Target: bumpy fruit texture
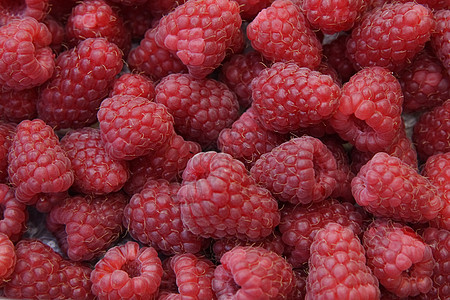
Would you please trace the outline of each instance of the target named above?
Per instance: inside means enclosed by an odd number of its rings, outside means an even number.
[[[266,129],[282,133],[286,133],[317,124],[330,118],[336,111],[339,106],[339,99],[341,92],[339,87],[330,76],[305,68],[293,63],[289,63],[279,62],[264,70],[252,82],[252,95],[253,101],[252,105],[261,123]]]
[[[398,81],[387,69],[379,67],[369,67],[360,71],[351,77],[349,82],[345,83],[342,89],[342,95],[340,99],[339,108],[329,121],[331,125],[339,135],[343,139],[351,143],[359,150],[365,152],[372,152],[385,151],[393,142],[399,131],[402,127],[402,121],[401,117],[403,98],[401,87]]]
[[[294,287],[295,280],[291,265],[281,256],[273,252],[260,247],[244,246],[237,246],[223,255],[220,261],[220,265],[215,268],[212,286],[218,300],[233,299],[285,299]]]
[[[102,259],[96,264],[94,269],[91,274],[90,279],[92,282],[92,292],[100,299],[153,299],[156,295],[160,284],[163,271],[161,262],[155,249],[148,247],[144,247],[140,248],[139,244],[135,242],[127,242],[126,244],[110,248]]]
[[[8,175],[7,169],[8,167],[8,153],[12,143],[13,138],[15,134],[15,129],[16,125],[12,123],[7,123],[0,120],[0,183],[6,183]]]
[[[54,54],[49,46],[52,40],[51,33],[45,25],[30,17],[26,17],[22,19],[15,19],[0,28],[0,84],[3,90],[20,90],[29,89],[40,85],[49,79],[53,74],[55,67]]]
[[[16,132],[8,156],[8,167],[9,181],[15,188],[15,197],[20,201],[26,204],[32,204],[33,197],[40,193],[56,193],[68,190],[73,183],[74,177],[70,160],[67,155],[61,147],[59,140],[52,128],[43,121],[39,119],[32,120],[23,120],[16,128]]]
[[[149,101],[153,101],[155,96],[155,88],[154,83],[151,79],[146,76],[142,74],[128,73],[124,73],[115,81],[111,91],[109,95],[111,97],[117,95],[130,95],[138,97],[142,97],[148,99]]]
[[[280,216],[277,203],[268,190],[259,186],[249,174],[243,163],[233,158],[228,154],[210,151],[197,154],[190,159],[183,173],[183,182],[178,194],[178,200],[181,204],[181,217],[184,225],[192,232],[203,237],[221,238],[226,237],[237,237],[241,239],[259,240],[271,234],[274,228],[279,224]]]
[[[431,38],[431,44],[433,47],[437,56],[441,61],[446,69],[450,77],[450,8],[445,9],[441,10],[434,13],[434,18],[436,21],[436,26]]]
[[[430,277],[432,276],[435,263],[430,246],[423,242],[420,236],[409,227],[400,223],[396,223],[385,219],[375,219],[364,233],[364,246],[366,251],[367,263],[381,284],[389,291],[393,293],[400,298],[419,295],[421,293],[426,293],[432,288],[432,281]]]
[[[366,264],[366,260],[364,248],[359,239],[352,230],[337,223],[330,223],[316,233],[310,249],[312,255],[309,259],[309,271],[307,279],[306,290],[307,291],[305,299],[309,300],[318,299],[350,299],[353,297],[356,299],[380,299],[380,292],[377,279]]]
[[[156,30],[155,39],[157,45],[169,50],[177,56],[187,67],[191,75],[197,78],[204,78],[218,67],[225,57],[228,48],[232,47],[236,35],[240,34],[240,28],[242,21],[239,12],[239,6],[237,2],[229,0],[196,0],[189,1],[177,7],[171,12],[160,20]]]
[[[435,26],[435,22],[431,10],[422,5],[417,4],[413,2],[405,3],[394,3],[375,8],[364,14],[360,23],[353,28],[350,38],[347,43],[347,55],[353,61],[355,68],[361,68],[375,66],[385,67],[392,71],[397,71],[405,67],[412,58],[424,48],[426,42],[429,41]]]
[[[9,278],[13,272],[16,262],[16,257],[15,248],[13,243],[6,234],[0,232],[0,254],[1,252],[0,259],[0,286],[2,286]]]
[[[2,26],[14,19],[22,19],[28,17],[34,18],[39,21],[43,19],[47,15],[49,7],[49,0],[26,0],[22,1],[8,0],[3,0],[0,5],[0,26]]]
[[[39,93],[39,87],[18,91],[14,90],[4,91],[0,91],[0,119],[9,122],[19,123],[26,119],[34,119],[37,115],[37,111],[36,104]]]
[[[80,42],[76,47],[62,53],[57,57],[55,73],[52,79],[48,81],[42,90],[37,103],[38,116],[51,126],[59,128],[81,128],[92,124],[97,121],[96,114],[102,100],[106,97],[115,77],[121,70],[123,65],[122,58],[122,52],[115,44],[108,41],[104,38],[90,38]]]
[[[1,214],[0,223],[0,233],[5,234],[12,242],[16,243],[21,239],[23,234],[27,230],[26,224],[28,220],[28,213],[26,209],[26,205],[20,202],[15,198],[14,194],[14,190],[5,184],[0,184],[0,216]]]
[[[275,0],[268,8],[261,10],[247,28],[247,36],[251,43],[252,47],[263,55],[267,59],[271,61],[291,61],[296,63],[302,67],[306,67],[313,69],[320,64],[322,47],[320,42],[314,32],[310,29],[306,19],[298,6],[289,0]]]

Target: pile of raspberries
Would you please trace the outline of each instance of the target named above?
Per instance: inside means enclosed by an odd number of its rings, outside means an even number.
[[[295,300],[338,299],[450,299],[450,4],[448,0],[328,0],[0,0],[0,298],[15,299]]]

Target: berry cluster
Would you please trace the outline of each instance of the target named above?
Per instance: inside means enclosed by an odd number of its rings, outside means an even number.
[[[186,299],[209,300],[248,299],[264,300],[369,299],[450,299],[450,5],[448,0],[113,0],[0,0],[0,299]]]

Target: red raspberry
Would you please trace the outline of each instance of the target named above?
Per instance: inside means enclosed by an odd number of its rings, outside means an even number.
[[[323,45],[323,61],[327,62],[331,66],[336,70],[342,82],[347,82],[356,72],[353,66],[351,61],[347,58],[345,54],[346,50],[346,43],[349,35],[342,34],[328,44]]]
[[[76,46],[78,42],[89,38],[95,38],[102,37],[115,44],[122,49],[129,49],[131,45],[130,42],[131,37],[124,24],[122,17],[106,2],[102,0],[85,0],[74,7],[66,23],[66,33],[70,46]]]
[[[300,267],[307,262],[310,256],[310,247],[316,233],[328,223],[334,222],[349,228],[357,235],[362,234],[363,217],[362,213],[355,208],[351,203],[341,203],[334,199],[328,199],[319,203],[313,203],[307,206],[288,206],[283,209],[279,228],[282,235],[282,239],[286,246],[285,251],[288,261],[292,264],[294,268]]]
[[[343,139],[353,144],[358,150],[366,152],[374,152],[383,151],[392,144],[394,139],[401,128],[402,121],[401,117],[403,98],[401,87],[397,79],[386,69],[379,67],[370,67],[362,70],[351,77],[350,81],[343,85],[339,108],[329,121],[331,125],[339,135]]]
[[[42,213],[49,213],[53,207],[57,205],[59,203],[61,203],[66,200],[69,196],[68,190],[63,192],[46,194],[45,193],[41,193],[35,196],[32,201],[33,205],[35,205],[36,210]]]
[[[257,183],[267,188],[278,200],[295,204],[307,204],[311,202],[319,202],[329,197],[336,188],[338,172],[336,160],[331,151],[318,139],[308,136],[301,137],[292,139],[276,147],[269,152],[262,155],[250,170],[251,174]]]
[[[27,17],[31,17],[39,21],[43,19],[47,15],[49,7],[49,0],[26,0],[20,1],[10,0],[6,0],[1,2],[0,7],[0,27],[15,19],[22,19]]]
[[[420,160],[426,161],[428,157],[436,154],[450,152],[450,100],[446,100],[443,104],[432,109],[432,110],[422,114],[416,124],[414,125],[412,139],[414,143]]]
[[[120,13],[123,17],[125,26],[127,27],[127,31],[130,33],[132,45],[134,43],[138,43],[143,39],[146,32],[153,25],[155,20],[152,15],[152,11],[144,8],[147,6],[138,5],[140,6],[121,6]],[[148,4],[154,1],[148,1],[146,5]]]
[[[118,239],[124,230],[122,223],[123,212],[128,200],[122,193],[115,193],[102,196],[75,196],[66,198],[63,202],[53,208],[47,216],[47,227],[57,238],[59,244],[64,253],[73,261],[88,261],[99,256],[108,249],[110,245]]]
[[[37,115],[36,103],[39,93],[38,87],[25,90],[17,91],[13,90],[5,91],[0,91],[0,119],[10,122],[20,123],[22,121],[26,119],[34,119]]]
[[[383,219],[379,219],[374,221],[364,233],[364,246],[366,251],[367,263],[381,284],[389,291],[402,298],[412,296],[416,296],[422,293],[426,293],[432,288],[432,282],[431,277],[433,273],[433,268],[435,264],[431,249],[412,228],[402,224]]]
[[[374,8],[363,15],[361,22],[355,26],[347,43],[347,53],[349,58],[353,61],[355,68],[361,68],[373,66],[378,66],[387,68],[392,71],[399,71],[418,53],[424,48],[425,43],[429,40],[435,25],[432,13],[429,9],[422,5],[417,4],[413,2],[399,3],[387,4],[381,7]]]
[[[183,171],[189,159],[197,153],[201,152],[201,148],[198,143],[190,141],[185,141],[180,135],[174,134],[168,141],[167,143],[149,154],[148,155],[139,157],[130,161],[129,165],[130,173],[130,178],[124,186],[124,190],[130,195],[140,192],[147,180],[154,179],[164,179],[168,181],[177,181],[181,179]]]
[[[308,271],[304,269],[293,269],[294,275],[294,279],[295,281],[293,290],[287,298],[288,300],[292,300],[305,299],[306,293],[306,284],[308,273]]]
[[[52,41],[50,45],[49,45],[53,52],[59,54],[63,49],[63,45],[66,41],[66,35],[64,25],[61,21],[56,20],[55,18],[50,15],[47,15],[42,21],[47,27],[50,32],[52,36]]]
[[[435,218],[443,207],[443,202],[436,187],[426,178],[420,175],[416,170],[405,163],[398,158],[383,152],[379,152],[373,156],[369,162],[361,168],[359,172],[352,181],[352,193],[357,203],[369,212],[373,214],[377,217],[388,217],[398,221],[418,223],[426,222]]]
[[[301,6],[302,9],[306,17],[312,26],[319,29],[324,33],[328,34],[332,34],[352,29],[355,23],[357,23],[368,6],[368,2],[361,0],[338,0],[327,2],[312,0],[303,0]]]
[[[5,234],[11,241],[15,243],[21,239],[22,235],[26,230],[26,225],[28,218],[28,213],[25,204],[20,202],[15,198],[13,189],[4,184],[0,184],[0,233]]]
[[[261,72],[259,76],[252,81],[252,93],[253,101],[252,105],[261,122],[261,124],[269,130],[284,133],[297,130],[301,128],[317,124],[331,117],[335,112],[339,105],[339,99],[341,92],[339,87],[330,76],[298,66],[297,64],[280,62],[275,64]]]
[[[447,153],[437,154],[432,156],[428,158],[426,162],[423,166],[422,175],[428,178],[433,185],[442,193],[441,197],[444,203],[444,207],[443,208],[438,215],[437,218],[431,221],[432,225],[439,228],[443,228],[450,231],[450,174],[448,170],[450,170],[450,152],[445,152]]]
[[[436,27],[432,35],[431,40],[431,44],[435,51],[436,55],[441,61],[443,65],[446,69],[450,77],[450,7],[447,7],[447,9],[438,11],[434,13],[434,18],[436,22]]]
[[[89,277],[91,272],[90,268],[81,264],[63,260],[61,256],[50,247],[38,240],[23,239],[17,243],[16,250],[17,262],[12,276],[5,286],[4,291],[5,296],[9,298],[20,299],[94,299],[94,295],[91,292],[91,284]]]
[[[378,287],[378,281],[366,264],[366,260],[364,248],[359,239],[352,230],[337,223],[330,223],[317,232],[311,245],[311,256],[309,260],[309,271],[306,288],[307,291],[305,299],[309,300],[316,299],[349,299],[353,298],[358,299],[380,299],[380,291]]]
[[[13,273],[16,262],[16,257],[14,245],[7,235],[1,232],[0,233],[0,287],[4,283],[8,281],[12,273]]]
[[[240,7],[240,13],[242,20],[251,21],[261,10],[266,8],[272,4],[273,0],[236,0]]]
[[[275,147],[281,144],[285,141],[285,137],[282,135],[265,129],[260,123],[253,109],[251,107],[246,111],[233,123],[231,128],[225,128],[220,133],[217,142],[217,147],[223,152],[231,155],[245,164],[247,168],[251,168],[260,156],[265,153],[270,152]]]
[[[247,35],[253,48],[260,52],[267,59],[271,61],[292,61],[303,67],[307,67],[313,69],[320,64],[322,47],[320,42],[314,32],[309,28],[305,17],[298,6],[289,0],[276,0],[268,8],[261,10],[252,22],[247,26]]]
[[[51,34],[47,27],[43,24],[30,17],[20,19],[14,19],[6,25],[0,27],[0,84],[3,90],[22,90],[31,88],[40,85],[46,81],[52,76],[55,67],[54,54],[49,46],[52,40]]]
[[[242,239],[258,240],[270,235],[273,231],[274,227],[278,225],[280,216],[277,203],[268,190],[258,186],[245,168],[243,163],[233,158],[228,154],[210,151],[196,154],[189,161],[183,173],[183,182],[178,194],[178,199],[181,204],[181,215],[183,223],[190,231],[197,235],[214,238],[235,237]]]
[[[434,56],[426,52],[422,52],[414,58],[411,64],[401,70],[398,74],[398,79],[401,85],[404,97],[403,108],[405,112],[411,112],[431,109],[442,104],[445,100],[450,99],[450,77],[440,61]]]
[[[167,49],[176,55],[187,67],[192,76],[198,78],[204,78],[220,65],[226,55],[227,49],[231,47],[236,35],[240,34],[240,27],[242,22],[239,12],[239,6],[237,2],[228,0],[193,0],[176,7],[172,12],[162,18],[157,27],[155,37],[156,44]]]
[[[212,289],[212,280],[215,268],[213,263],[206,258],[196,256],[190,253],[183,254],[178,254],[170,258],[168,262],[170,269],[174,274],[176,278],[176,284],[178,288],[178,292],[164,291],[160,293],[159,300],[193,299],[216,299]]]
[[[16,187],[15,195],[18,200],[27,204],[31,204],[30,201],[36,195],[40,193],[55,193],[68,190],[73,183],[74,177],[71,167],[71,163],[67,155],[61,147],[59,140],[52,128],[39,119],[33,120],[23,120],[16,128],[16,132],[8,156],[8,169],[9,179],[12,185]]]
[[[264,70],[269,63],[261,56],[261,54],[255,51],[251,51],[243,54],[236,54],[231,56],[223,65],[220,71],[219,76],[220,80],[226,84],[237,96],[241,108],[246,108],[250,106],[252,101],[252,93],[251,84],[252,80],[260,74],[262,70]]]
[[[148,99],[131,95],[117,95],[103,100],[97,115],[100,125],[101,137],[105,144],[106,151],[112,159],[125,160],[131,160],[140,156],[146,155],[164,145],[174,133],[174,120],[168,109],[162,104],[151,102]]]
[[[116,45],[108,41],[104,38],[89,38],[79,43],[77,47],[64,52],[59,55],[56,61],[56,69],[54,77],[46,84],[41,93],[37,103],[38,116],[52,126],[60,128],[80,128],[92,124],[96,122],[96,113],[101,102],[108,94],[109,90],[114,78],[121,70],[123,65],[122,60],[122,52]]]
[[[95,265],[95,269],[92,272],[90,278],[92,282],[92,291],[100,300],[105,299],[153,299],[157,292],[160,284],[163,271],[161,261],[158,257],[156,250],[150,247],[144,247],[140,248],[138,243],[128,241],[125,245],[110,248],[102,259]]]
[[[8,176],[7,170],[8,166],[8,153],[10,149],[15,132],[16,125],[12,123],[6,123],[0,120],[0,183],[6,183]]]
[[[331,77],[336,84],[340,87],[342,86],[342,82],[339,75],[335,69],[327,62],[326,61],[322,61],[314,70],[324,75],[327,75]]]
[[[118,78],[114,83],[109,95],[111,97],[117,95],[129,95],[146,98],[151,101],[153,101],[155,96],[155,87],[153,81],[149,78],[143,74],[139,74],[125,73]]]
[[[64,150],[71,161],[72,168],[74,173],[74,181],[72,188],[77,191],[86,194],[105,194],[119,191],[123,186],[129,177],[128,164],[124,161],[118,161],[110,158],[105,149],[105,146],[101,138],[100,130],[87,127],[81,129],[70,131],[61,139],[61,145]]]
[[[207,245],[206,240],[193,234],[184,227],[181,219],[180,204],[177,198],[177,193],[180,187],[180,183],[170,183],[164,179],[147,181],[142,191],[133,195],[129,202],[125,208],[123,221],[124,225],[128,230],[132,237],[144,244],[154,247],[166,255],[189,252],[190,253],[198,253]]]
[[[294,287],[295,279],[291,265],[281,256],[273,252],[260,247],[247,246],[247,247],[237,246],[223,255],[220,261],[221,265],[217,266],[214,272],[214,276],[212,282],[212,287],[216,295],[218,300],[231,299],[285,299],[290,293]]]
[[[198,142],[201,146],[205,148],[216,141],[221,130],[230,126],[238,117],[239,104],[236,96],[225,84],[213,79],[196,79],[190,75],[186,74],[171,74],[161,80],[156,87],[156,94],[155,101],[165,105],[174,117],[175,130],[186,139]]]

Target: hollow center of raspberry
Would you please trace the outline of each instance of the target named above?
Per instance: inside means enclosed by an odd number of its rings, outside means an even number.
[[[135,260],[131,261],[127,261],[122,267],[121,270],[126,272],[129,276],[130,278],[139,277],[141,274],[140,269],[140,265],[139,261]]]

